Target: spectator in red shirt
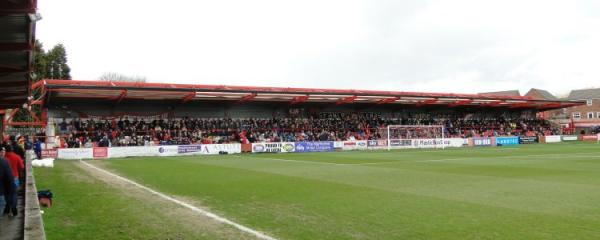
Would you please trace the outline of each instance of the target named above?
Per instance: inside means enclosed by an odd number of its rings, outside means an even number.
[[[4,156],[6,161],[10,167],[14,178],[13,182],[14,184],[14,189],[5,196],[6,201],[6,205],[4,209],[4,214],[8,214],[10,210],[15,217],[18,213],[17,208],[17,197],[16,190],[19,184],[19,180],[18,175],[20,170],[24,169],[23,161],[21,157],[13,152],[13,149],[11,145],[6,145],[6,152]]]
[[[5,147],[2,145],[0,145],[0,209],[6,209],[8,196],[15,191],[14,183],[14,179],[11,173],[10,167],[8,166],[8,162],[3,158],[5,153]],[[9,213],[6,211],[0,216],[1,220],[2,216]]]
[[[22,158],[13,151],[12,146],[7,146],[6,149],[5,159],[6,159],[9,165],[10,166],[17,185],[19,185],[18,178],[19,180],[19,171],[24,169],[24,163]]]

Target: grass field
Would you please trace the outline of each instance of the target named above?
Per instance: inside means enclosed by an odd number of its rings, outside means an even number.
[[[256,154],[213,156],[136,158],[89,161],[94,164],[168,195],[183,199],[230,219],[279,239],[600,239],[600,145],[593,143],[562,143],[490,148],[470,148],[439,150],[420,150],[279,154]],[[48,239],[183,239],[248,238],[247,234],[236,235],[236,229],[202,220],[194,222],[200,215],[186,214],[184,209],[166,205],[167,210],[150,204],[121,187],[99,180],[76,161],[57,161],[54,169],[35,169],[38,189],[51,188],[55,194],[56,206],[45,210],[44,221]]]

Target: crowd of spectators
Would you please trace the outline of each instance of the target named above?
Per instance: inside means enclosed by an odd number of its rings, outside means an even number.
[[[456,115],[410,114],[394,117],[382,117],[378,114],[352,113],[322,113],[301,117],[263,119],[253,118],[240,119],[222,118],[199,118],[157,119],[127,118],[97,120],[91,119],[63,119],[57,122],[58,134],[57,142],[63,147],[121,146],[136,146],[186,144],[233,143],[315,141],[370,140],[384,139],[388,136],[384,130],[388,125],[444,125],[446,137],[524,136],[550,135],[559,133],[547,121],[533,118],[495,116],[471,114]]]

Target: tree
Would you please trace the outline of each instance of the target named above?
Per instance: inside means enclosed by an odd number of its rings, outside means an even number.
[[[46,74],[48,70],[47,58],[45,50],[43,49],[43,45],[40,41],[36,40],[33,55],[33,68],[34,76],[32,80],[33,84],[41,79],[42,79],[46,78]]]
[[[35,45],[33,56],[34,56],[33,63],[33,67],[34,77],[31,81],[34,83],[42,79],[58,79],[71,80],[70,69],[67,63],[67,55],[66,50],[63,44],[59,44],[55,45],[52,49],[46,52],[43,47],[43,45],[40,41],[36,40]]]
[[[129,82],[140,83],[144,83],[146,82],[146,78],[142,76],[129,76],[122,74],[114,72],[107,72],[103,74],[98,78],[102,81],[117,82]]]
[[[64,79],[69,80],[71,79],[70,72],[70,68],[67,63],[67,55],[66,50],[63,44],[58,44],[50,50],[46,52],[43,47],[43,45],[40,41],[36,40],[33,53],[33,69],[32,84],[44,79]],[[13,121],[22,122],[34,121],[26,110],[19,108],[15,110],[18,111],[13,118]],[[38,88],[32,91],[31,95],[34,99],[38,99],[42,93]],[[33,105],[31,110],[39,116],[41,110],[38,105]]]
[[[53,79],[62,79],[69,80],[71,79],[70,72],[70,68],[67,64],[67,56],[65,48],[63,44],[58,44],[51,49],[51,50],[46,53],[46,62],[47,66],[46,73],[46,78]]]

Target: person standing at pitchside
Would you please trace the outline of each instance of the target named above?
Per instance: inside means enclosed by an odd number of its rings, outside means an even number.
[[[14,178],[12,174],[11,168],[9,167],[8,163],[4,158],[5,152],[5,148],[2,146],[0,146],[0,209],[4,209],[7,203],[4,197],[16,191],[14,183]],[[1,219],[3,215],[0,215]]]
[[[40,138],[36,138],[36,139],[33,146],[34,151],[36,155],[37,159],[42,159],[41,150],[42,152],[42,140],[41,142]]]
[[[14,178],[15,191],[10,192],[6,197],[7,206],[5,208],[4,213],[12,212],[13,216],[16,216],[18,212],[17,209],[17,193],[16,189],[20,188],[19,187],[20,183],[19,173],[24,169],[24,162],[22,158],[13,151],[12,146],[8,145],[5,150],[5,155],[4,157],[8,163],[9,167],[11,168],[11,172]]]

